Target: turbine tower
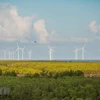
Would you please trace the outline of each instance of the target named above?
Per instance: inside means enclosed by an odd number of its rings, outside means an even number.
[[[78,60],[78,53],[79,49],[77,48],[76,47],[74,51],[75,53],[75,60]]]
[[[53,54],[54,50],[53,52],[53,47],[52,47],[48,45],[49,51],[50,60],[54,59],[53,58]]]
[[[23,58],[24,49],[25,47],[24,48],[20,48],[17,42],[17,48],[15,52],[18,52],[18,59],[17,60],[21,59],[19,58],[20,54],[20,49],[22,52],[22,60]]]
[[[53,52],[55,52],[52,48],[52,61],[53,59]]]
[[[11,55],[12,55],[11,51],[8,51],[8,58],[11,59]]]
[[[20,48],[17,42],[17,48],[15,52],[18,52],[18,56],[17,60],[21,59],[19,58],[20,54],[20,49],[22,53],[22,60],[25,58],[23,58],[25,46],[24,48]]]
[[[15,52],[17,51],[18,52],[18,56],[17,60],[19,60],[19,56],[20,48],[17,42],[17,48]]]
[[[7,48],[6,50],[2,50],[4,53],[4,58],[6,61],[7,52]]]
[[[82,51],[82,60],[84,60],[84,55],[85,49],[84,49],[86,45],[86,42],[81,49]]]
[[[24,48],[20,48],[20,49],[22,52],[22,59],[23,61],[23,57],[25,46]]]

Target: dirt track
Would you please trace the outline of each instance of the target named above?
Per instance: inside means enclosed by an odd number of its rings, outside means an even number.
[[[100,73],[96,73],[98,74],[84,74],[84,77],[100,77]]]

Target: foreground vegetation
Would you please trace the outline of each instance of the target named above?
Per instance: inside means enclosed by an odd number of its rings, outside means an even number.
[[[95,74],[100,73],[100,62],[56,62],[51,61],[49,62],[29,61],[0,61],[0,100],[100,100],[100,78],[94,77],[88,78],[90,77],[84,77],[84,74]],[[18,75],[24,75],[24,77],[15,77]]]
[[[100,100],[100,79],[98,78],[94,78],[76,77],[64,77],[55,79],[53,78],[39,78],[19,77],[21,78],[17,77],[5,76],[1,76],[0,79],[0,100]]]

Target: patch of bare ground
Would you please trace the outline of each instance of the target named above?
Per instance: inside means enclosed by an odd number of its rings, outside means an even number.
[[[84,77],[100,77],[100,73],[95,73],[97,74],[84,74]]]
[[[17,77],[24,77],[26,75],[22,74],[17,74]]]

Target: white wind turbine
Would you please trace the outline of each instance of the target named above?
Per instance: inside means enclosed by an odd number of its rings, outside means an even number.
[[[8,59],[6,58],[7,54],[7,48],[6,50],[2,50],[4,53],[4,59]]]
[[[8,59],[11,59],[11,55],[12,55],[11,51],[8,51]]]
[[[22,52],[22,61],[24,57],[23,58],[25,46],[24,48],[20,48],[20,49]]]
[[[86,45],[86,42],[81,49],[82,51],[82,60],[84,60],[84,55],[85,49],[84,49]]]
[[[31,48],[28,52],[29,59],[33,58],[32,57],[32,52]]]
[[[78,60],[78,53],[79,49],[77,48],[76,47],[74,51],[75,53],[75,60]]]
[[[18,52],[18,61],[20,58],[19,59],[20,53],[20,49],[22,52],[22,60],[23,58],[24,49],[25,47],[24,48],[20,48],[17,42],[17,48],[15,52]]]
[[[53,51],[54,53],[53,47],[52,47],[48,45],[49,51],[50,60],[54,59],[53,58]]]
[[[55,52],[52,48],[52,60],[53,58],[53,52]],[[54,47],[53,46],[53,48],[54,48]]]
[[[19,56],[20,48],[17,42],[17,48],[15,52],[18,52],[18,56],[17,60],[19,60]]]

